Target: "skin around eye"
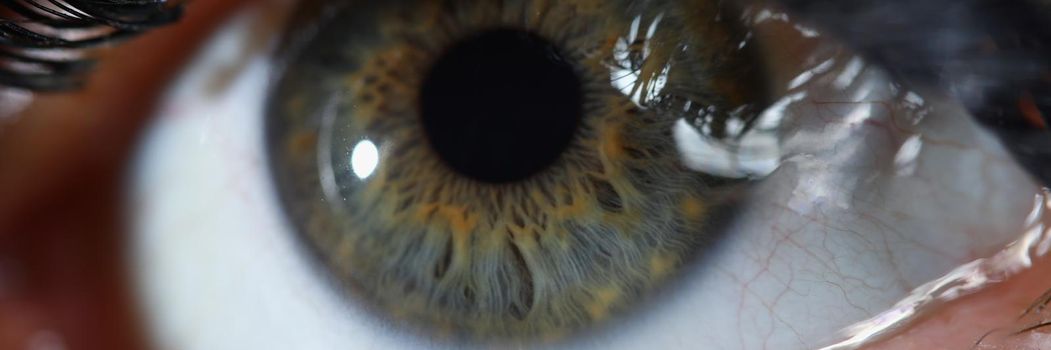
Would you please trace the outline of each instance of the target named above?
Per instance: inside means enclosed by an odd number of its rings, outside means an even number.
[[[293,221],[326,265],[366,306],[456,340],[523,341],[560,338],[631,309],[717,239],[717,220],[728,215],[728,194],[738,190],[729,183],[683,167],[671,128],[684,115],[715,138],[729,137],[728,122],[749,123],[763,102],[754,97],[766,88],[752,79],[762,66],[737,45],[745,36],[730,22],[717,22],[717,16],[735,17],[712,2],[621,3],[506,1],[470,3],[408,2],[385,6],[348,5],[333,16],[341,20],[321,26],[299,54],[292,57],[276,88],[267,114],[275,181]],[[364,142],[379,148],[377,163],[364,177],[353,171],[354,149]],[[719,111],[739,110],[734,116]]]

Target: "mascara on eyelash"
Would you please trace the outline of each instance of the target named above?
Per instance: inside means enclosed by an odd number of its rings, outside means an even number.
[[[95,63],[86,51],[91,48],[117,43],[179,20],[183,14],[184,0],[115,0],[102,2],[89,0],[1,0],[0,6],[4,11],[0,16],[0,85],[37,91],[56,92],[71,91],[82,87]]]

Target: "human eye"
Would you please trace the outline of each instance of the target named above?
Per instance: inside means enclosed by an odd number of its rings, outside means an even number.
[[[1011,318],[1047,287],[1028,277],[1046,268],[1038,256],[1029,269],[1029,248],[1043,255],[1042,191],[993,137],[972,122],[965,106],[938,91],[911,87],[849,48],[770,4],[717,5],[713,2],[506,1],[498,8],[487,2],[399,2],[391,5],[276,1],[250,5],[215,35],[167,92],[132,164],[127,247],[113,238],[106,253],[130,255],[130,291],[113,304],[139,307],[148,343],[164,348],[361,348],[456,347],[461,345],[641,348],[803,349],[889,338],[883,346],[928,348],[931,334],[943,348],[970,347],[986,330],[1011,329]],[[551,157],[537,156],[539,140],[558,141],[558,119],[537,125],[467,121],[485,126],[483,135],[466,133],[463,118],[497,112],[510,118],[557,114],[565,104],[577,120]],[[559,67],[512,73],[504,64],[527,64],[534,45],[569,72],[569,91],[498,90],[506,79],[552,84],[544,74]],[[471,78],[493,89],[450,83],[425,72],[460,44],[484,49],[453,59],[455,77],[468,77],[472,69],[495,69]],[[53,344],[68,333],[38,332],[33,344]],[[523,130],[540,135],[526,148],[515,137]],[[1019,274],[1001,284],[986,283],[979,278],[1001,279]],[[456,95],[465,91],[485,97],[478,101]],[[972,316],[973,304],[993,317]]]

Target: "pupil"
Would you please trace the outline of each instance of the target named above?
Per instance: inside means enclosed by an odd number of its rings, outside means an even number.
[[[455,44],[442,54],[430,69],[421,86],[420,99],[422,122],[431,145],[442,159],[458,173],[484,182],[503,183],[522,180],[543,170],[557,160],[573,138],[583,111],[580,78],[555,45],[534,34],[519,30],[501,29],[484,32]]]

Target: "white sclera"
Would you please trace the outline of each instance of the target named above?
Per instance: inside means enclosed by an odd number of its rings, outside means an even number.
[[[886,99],[894,89],[882,75],[851,57],[837,57],[837,65],[797,83],[805,97],[779,104],[787,122],[780,148],[786,155],[781,166],[755,188],[725,238],[698,268],[672,291],[614,328],[562,346],[601,349],[675,348],[736,349],[813,349],[842,327],[882,312],[914,287],[982,253],[991,253],[1018,233],[1036,188],[986,133],[979,132],[958,107],[944,104],[923,117],[895,114],[878,103],[834,103]],[[299,242],[282,212],[269,177],[263,137],[263,106],[272,68],[263,51],[246,57],[237,48],[251,37],[253,19],[267,14],[256,11],[237,17],[202,51],[170,93],[137,159],[133,197],[135,275],[153,336],[162,349],[402,349],[441,346],[397,330],[347,302]],[[350,155],[354,174],[367,177],[380,159],[375,145],[363,140]],[[221,93],[211,91],[212,80],[233,66],[240,69]],[[893,128],[892,121],[920,120],[908,134]]]

